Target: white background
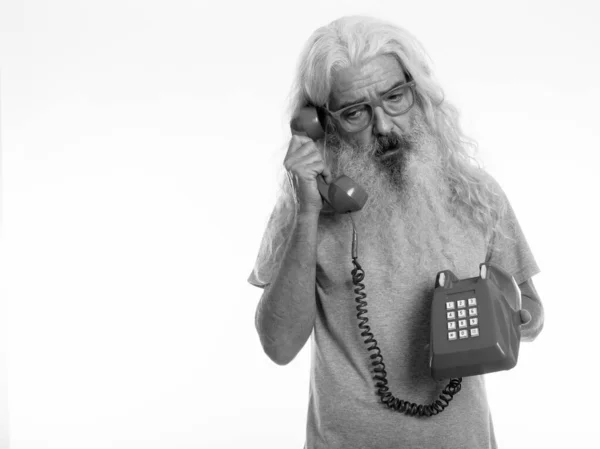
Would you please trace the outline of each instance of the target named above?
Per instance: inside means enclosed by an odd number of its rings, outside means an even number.
[[[2,369],[2,384],[8,383],[9,424],[5,406],[0,407],[2,442],[16,449],[302,448],[308,399],[308,345],[289,366],[278,367],[263,354],[254,327],[254,313],[261,291],[246,283],[273,203],[276,178],[289,137],[284,109],[300,49],[313,30],[342,15],[364,13],[392,20],[413,32],[427,48],[448,98],[461,109],[465,131],[480,142],[482,161],[507,192],[542,271],[534,280],[547,310],[545,329],[536,342],[523,345],[516,369],[487,377],[498,442],[505,448],[592,446],[597,443],[599,289],[598,196],[600,74],[596,1],[336,1],[268,2],[264,1],[4,1],[0,10],[2,163],[2,329],[8,369]]]

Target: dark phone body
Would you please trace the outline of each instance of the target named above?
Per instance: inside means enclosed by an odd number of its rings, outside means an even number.
[[[517,363],[521,337],[520,328],[520,301],[515,298],[517,286],[508,274],[498,266],[489,263],[481,265],[486,265],[488,274],[484,280],[480,277],[458,280],[450,270],[444,271],[447,280],[444,287],[437,285],[434,294],[431,313],[430,358],[430,368],[432,377],[437,380],[455,377],[465,377],[512,369]],[[460,310],[465,310],[466,317],[461,319],[458,315]],[[466,318],[466,327],[459,327],[459,322]],[[459,331],[466,331],[467,336],[461,338]],[[448,318],[450,312],[455,312],[455,319]],[[459,307],[459,301],[465,301],[464,307]],[[451,338],[451,332],[456,332],[455,338]],[[470,320],[476,318],[475,324]],[[455,329],[450,328],[454,322]]]

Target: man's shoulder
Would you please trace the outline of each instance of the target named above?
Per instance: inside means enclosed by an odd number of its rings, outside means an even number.
[[[506,201],[506,194],[497,179],[488,171],[483,168],[477,168],[477,174],[483,186],[494,196],[501,201]]]
[[[494,188],[495,189],[501,189],[500,185],[496,179],[490,172],[483,168],[478,168],[477,171],[476,171],[480,179],[484,184]]]

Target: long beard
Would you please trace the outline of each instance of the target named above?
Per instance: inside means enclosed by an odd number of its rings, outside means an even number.
[[[394,136],[376,139],[373,144],[359,147],[348,144],[334,135],[326,137],[327,160],[334,177],[344,174],[360,184],[370,196],[360,214],[361,232],[364,239],[378,245],[399,245],[404,251],[408,247],[422,258],[428,249],[435,251],[431,244],[431,239],[441,240],[443,249],[449,241],[448,230],[450,197],[447,179],[444,174],[438,142],[430,131],[421,114],[416,114],[412,116],[411,132],[402,136]],[[385,160],[379,157],[389,146],[400,147],[400,152]]]

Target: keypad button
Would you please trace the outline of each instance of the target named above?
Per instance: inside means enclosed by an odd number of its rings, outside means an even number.
[[[472,337],[480,336],[479,335],[479,329],[477,328],[474,328],[470,329],[471,338]]]
[[[457,307],[460,308],[465,308],[466,306],[466,301],[464,300],[461,300],[457,301]]]
[[[457,337],[457,333],[454,331],[450,332],[448,332],[448,339],[451,340],[455,340]]]
[[[470,326],[474,326],[478,325],[478,318],[470,318],[469,321]]]
[[[458,313],[458,317],[461,318],[465,318],[466,316],[466,310],[459,310]]]
[[[447,312],[447,319],[450,320],[454,320],[455,318],[455,312],[453,311],[451,312]]]
[[[467,326],[467,320],[460,320],[459,323],[459,328],[466,328]]]
[[[446,308],[447,310],[451,310],[455,308],[455,303],[452,301],[448,302],[446,302]]]
[[[477,316],[477,308],[472,308],[470,309],[469,310],[469,316]]]
[[[476,298],[473,297],[468,299],[468,303],[469,307],[477,305],[477,303]]]
[[[452,330],[456,329],[456,323],[455,321],[451,321],[447,323],[448,327],[448,330]]]
[[[463,339],[464,338],[468,338],[468,331],[466,330],[460,330],[459,333],[459,338]]]

